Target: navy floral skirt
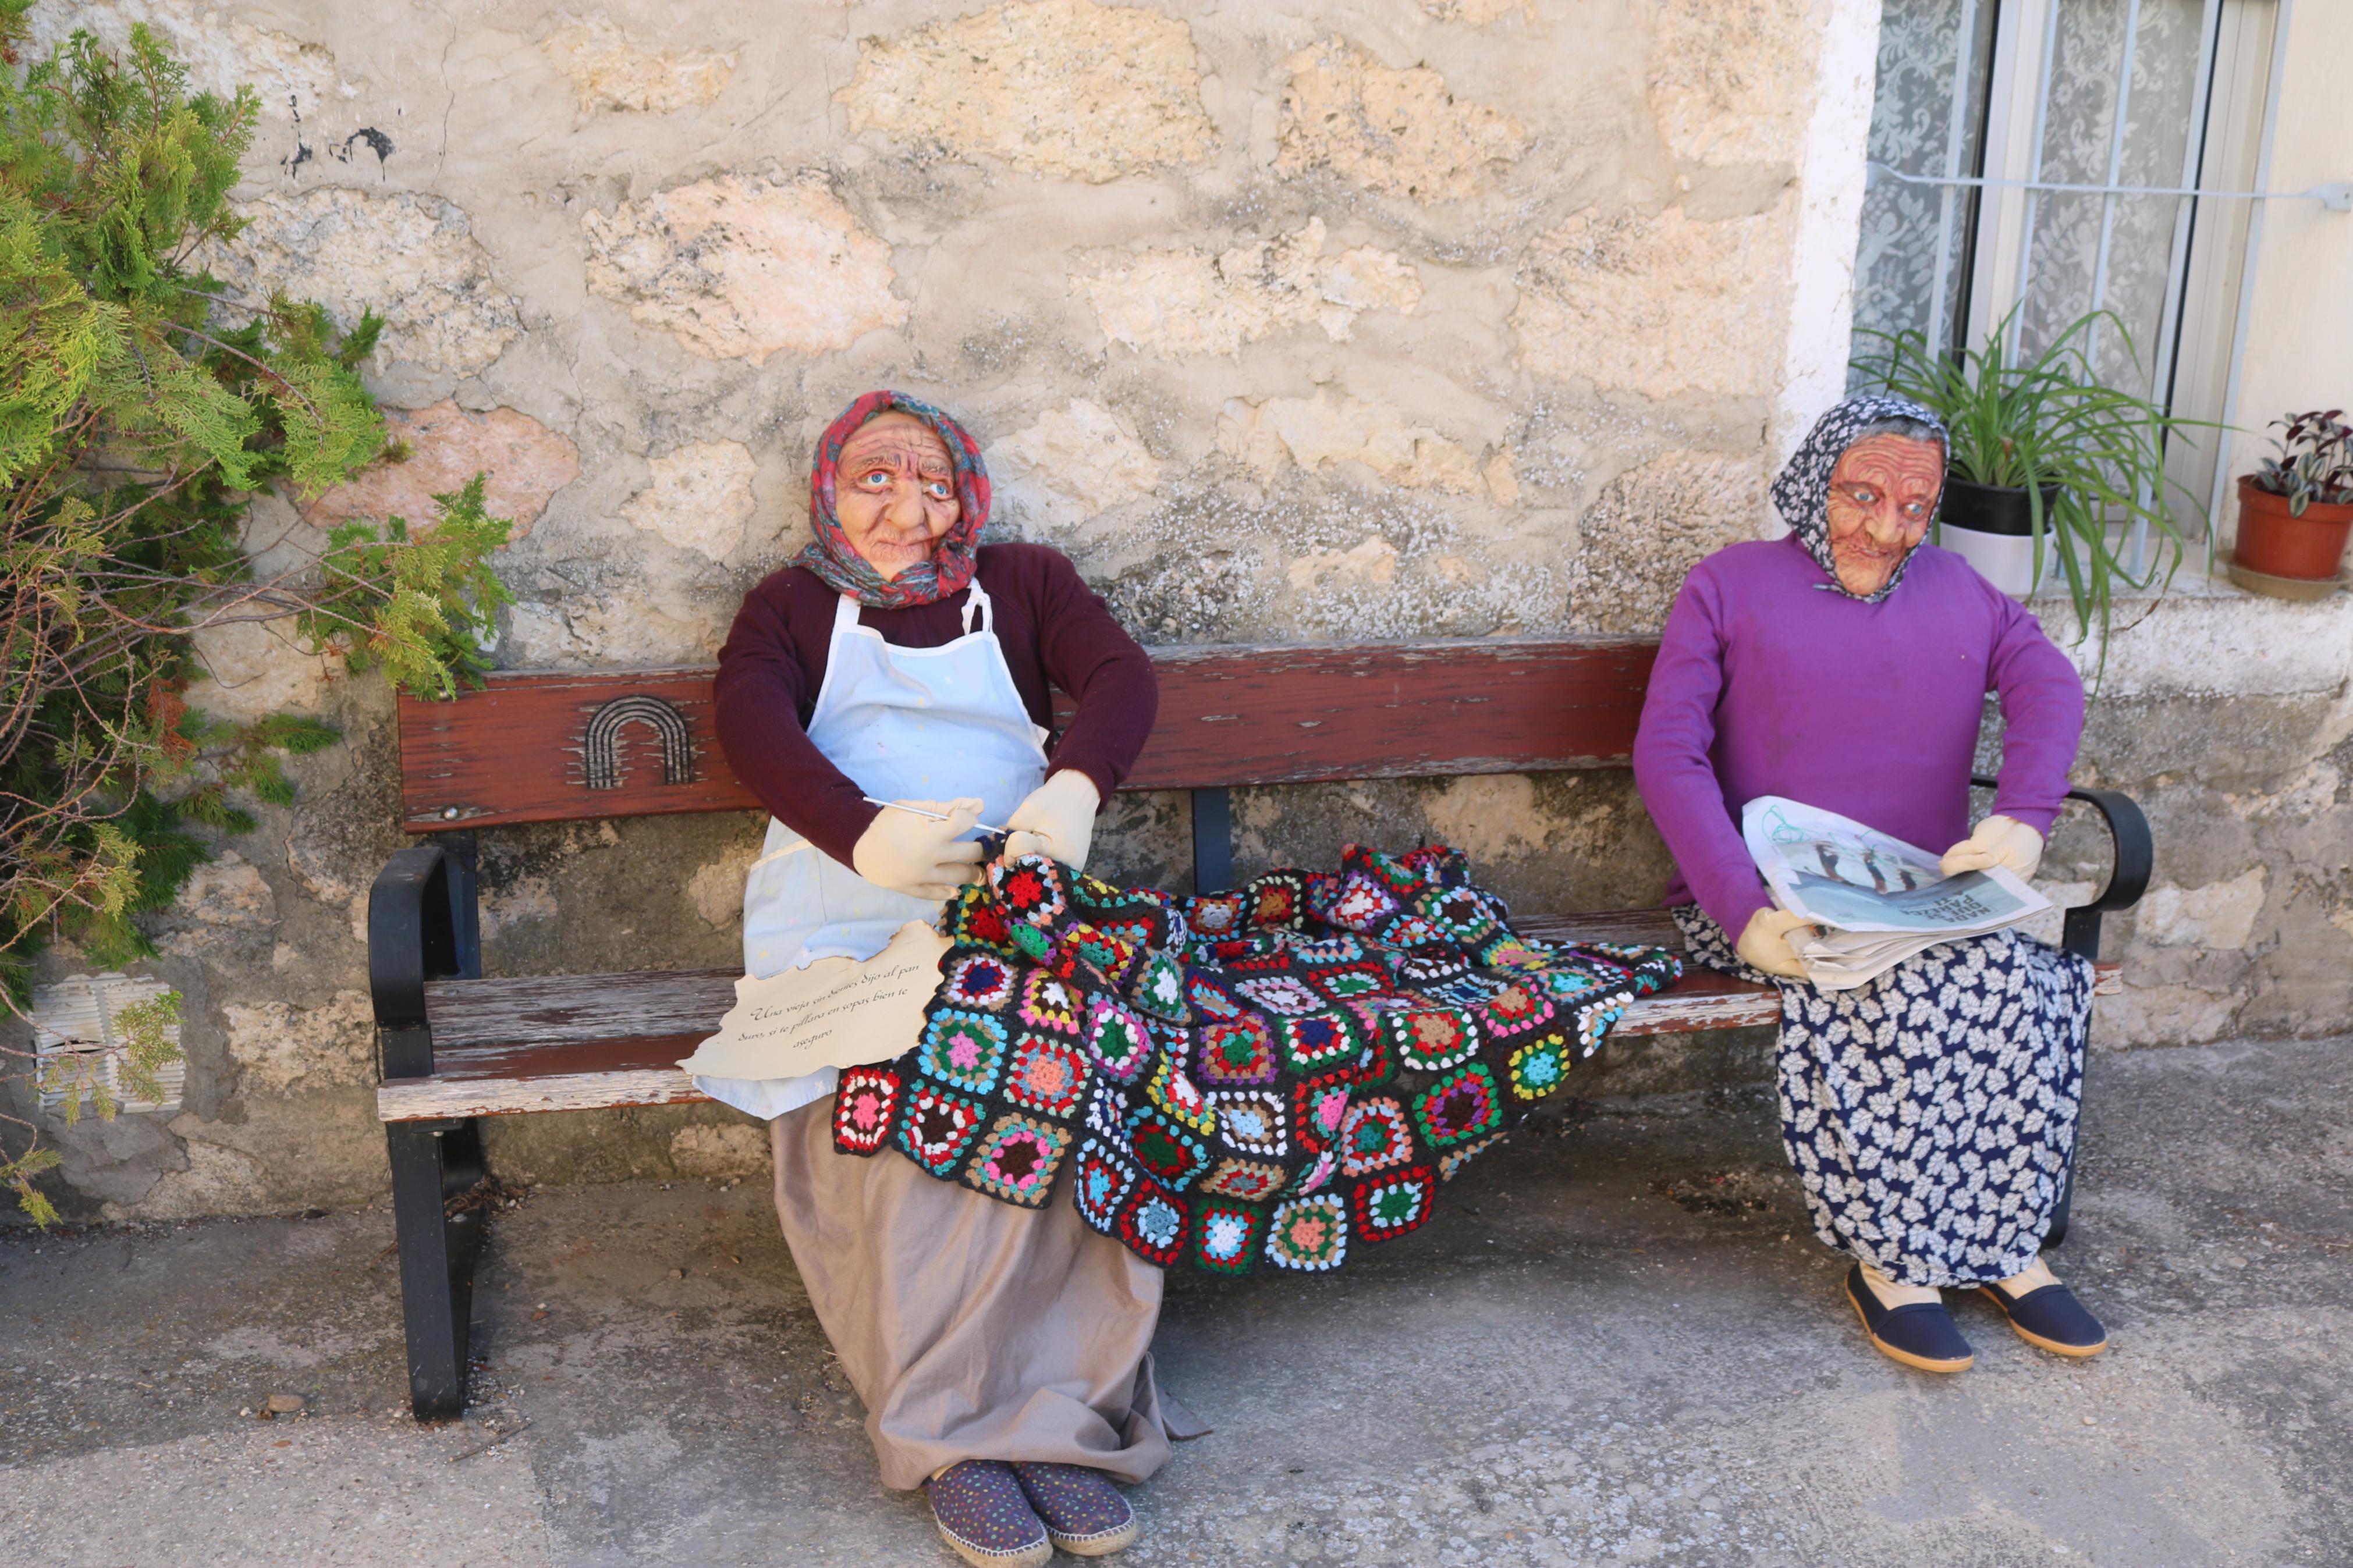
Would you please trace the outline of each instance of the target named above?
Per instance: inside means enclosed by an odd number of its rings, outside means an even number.
[[[1783,1136],[1820,1241],[1905,1284],[1939,1289],[2010,1279],[2031,1266],[2052,1219],[2075,1137],[2093,980],[2090,963],[2012,930],[1927,949],[1854,990],[1825,991],[1807,982],[1782,980],[1778,1084]],[[1758,983],[1773,980],[1740,962],[1727,935],[1694,904],[1672,910],[1694,962]]]

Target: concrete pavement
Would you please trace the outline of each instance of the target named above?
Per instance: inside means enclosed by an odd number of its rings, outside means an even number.
[[[1581,1102],[1471,1166],[1430,1226],[1324,1280],[1173,1277],[1158,1346],[1164,1381],[1216,1426],[1135,1495],[1147,1533],[1124,1562],[1148,1564],[2099,1564],[2124,1567],[2353,1563],[2353,1039],[2146,1051],[2095,1058],[2078,1231],[2053,1263],[2112,1326],[2113,1352],[2078,1365],[2026,1348],[1979,1302],[1956,1307],[1980,1360],[1958,1379],[1910,1373],[1869,1352],[1838,1291],[1839,1263],[1809,1239],[1762,1088]],[[385,1209],[0,1237],[0,1558],[30,1564],[948,1564],[919,1497],[879,1489],[854,1401],[809,1313],[758,1183],[547,1188],[493,1219],[477,1310],[478,1402],[465,1422],[426,1431],[406,1418],[390,1216]],[[302,1395],[304,1414],[261,1420],[270,1394]]]

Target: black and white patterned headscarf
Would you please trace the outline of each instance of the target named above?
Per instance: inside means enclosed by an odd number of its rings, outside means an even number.
[[[1868,603],[1880,603],[1896,589],[1908,564],[1911,552],[1899,561],[1883,586],[1870,595],[1852,595],[1839,579],[1827,527],[1827,502],[1832,473],[1842,454],[1872,426],[1893,420],[1912,420],[1930,427],[1949,456],[1950,441],[1943,422],[1928,409],[1906,398],[1888,394],[1864,394],[1850,398],[1829,410],[1819,420],[1770,487],[1769,493],[1777,510],[1831,580],[1818,586]]]

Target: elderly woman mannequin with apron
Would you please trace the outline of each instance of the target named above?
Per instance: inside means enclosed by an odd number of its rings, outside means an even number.
[[[773,813],[744,908],[746,972],[764,976],[826,956],[873,957],[905,921],[935,920],[943,900],[978,875],[977,822],[1011,829],[1011,849],[1083,865],[1098,805],[1124,775],[1150,731],[1157,700],[1150,661],[1059,552],[1031,544],[977,545],[990,495],[977,445],[945,414],[892,392],[860,396],[824,434],[811,472],[812,544],[748,595],[719,658],[717,732],[733,767]],[[1134,1513],[1110,1480],[1142,1481],[1167,1458],[1173,1409],[1155,1390],[1149,1350],[1161,1298],[1160,1272],[1085,1226],[1069,1203],[1023,1210],[933,1179],[909,1161],[848,1159],[832,1148],[832,1069],[787,1081],[702,1080],[714,1097],[771,1119],[779,1220],[815,1310],[862,1402],[886,1486],[924,1489],[948,1544],[974,1564],[1043,1564],[1057,1546],[1087,1556],[1116,1552],[1135,1538]],[[1077,698],[1077,714],[1050,760],[1046,750],[1050,682]],[[876,1040],[875,1058],[894,1057],[908,1042]]]

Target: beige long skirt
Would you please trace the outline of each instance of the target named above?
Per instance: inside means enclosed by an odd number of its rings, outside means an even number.
[[[1130,1483],[1148,1478],[1170,1457],[1169,1438],[1199,1435],[1198,1421],[1157,1391],[1149,1351],[1162,1299],[1162,1272],[1085,1226],[1060,1184],[1044,1208],[1028,1211],[930,1176],[894,1152],[860,1159],[834,1150],[829,1096],[771,1122],[776,1206],[786,1239],[819,1321],[865,1408],[885,1486],[908,1489],[961,1459],[1056,1461],[1089,1467]]]

